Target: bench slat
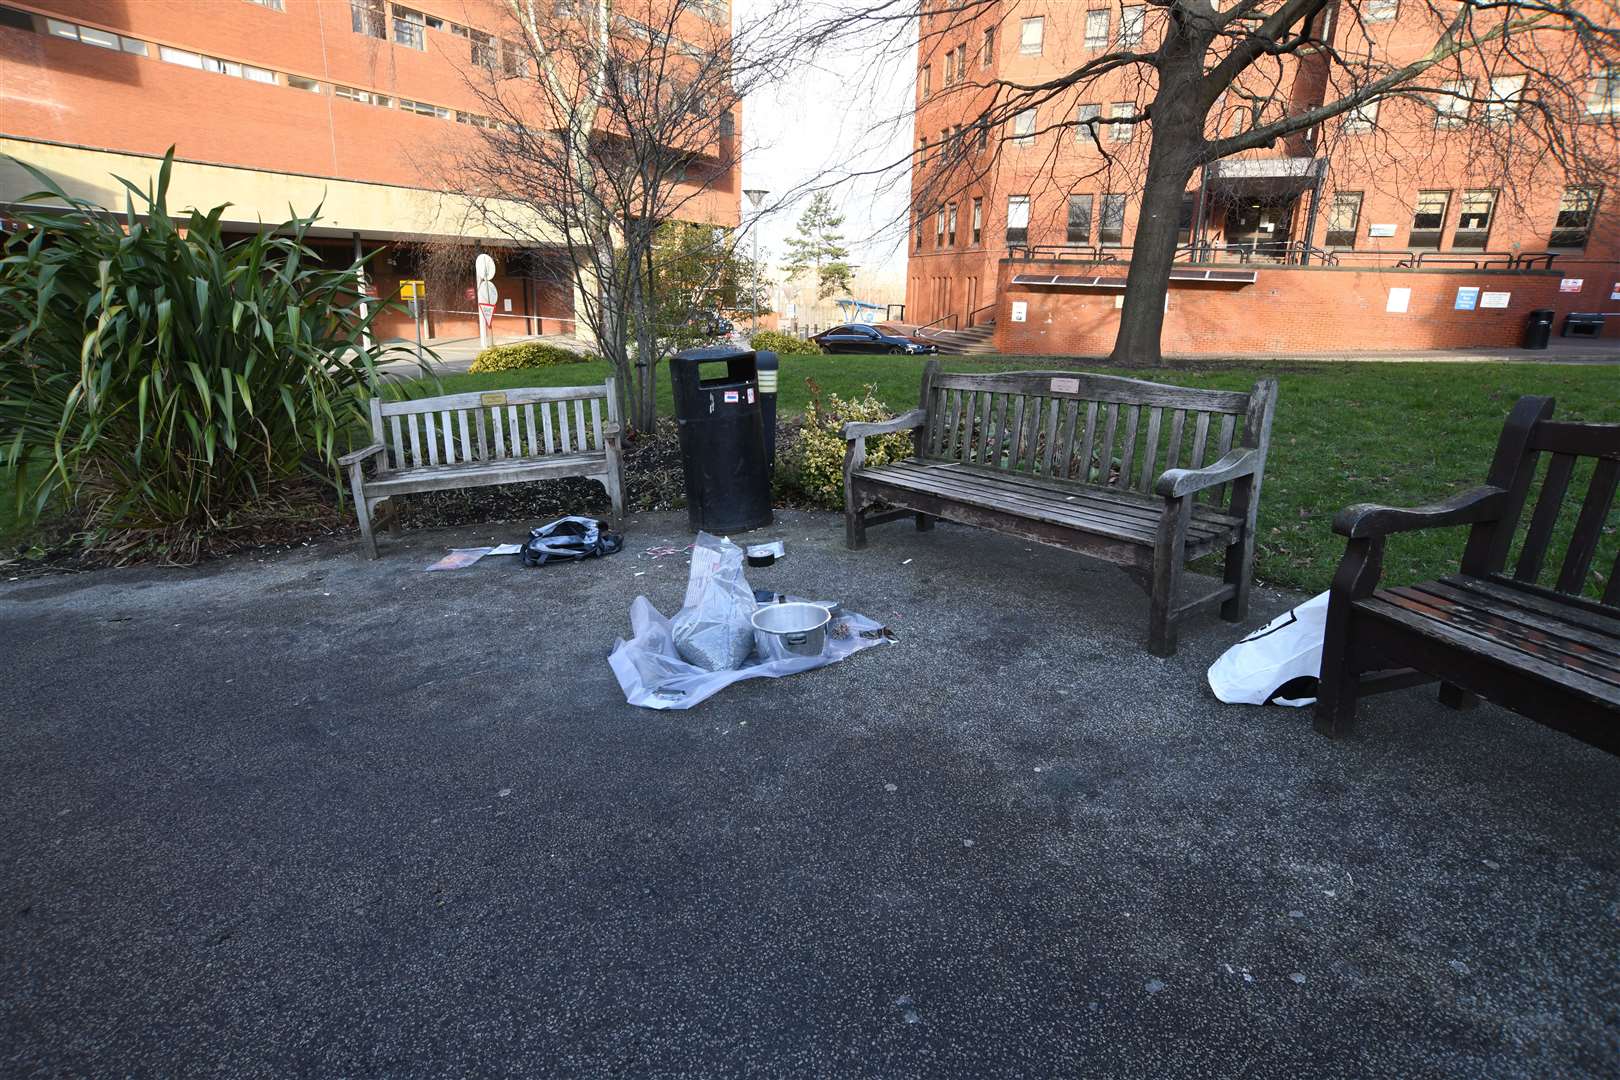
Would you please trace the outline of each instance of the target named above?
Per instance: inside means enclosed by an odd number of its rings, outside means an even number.
[[[440,463],[436,414],[428,412],[421,414],[424,426],[424,440],[427,446],[428,460],[429,465],[436,465]]]
[[[1150,410],[1148,424],[1144,457],[1139,487],[1142,492],[1152,491],[1152,485],[1156,479],[1154,468],[1161,433],[1162,409],[1155,407]]]
[[[590,402],[591,421],[595,440],[593,449],[600,451],[605,449],[601,411],[601,400],[593,398]],[[532,438],[533,426],[533,420],[531,411],[530,429]]]
[[[1567,666],[1620,688],[1620,656],[1609,650],[1600,649],[1566,636],[1554,629],[1528,624],[1501,612],[1489,611],[1414,587],[1382,589],[1377,595],[1415,611],[1503,643],[1528,654]]]
[[[469,462],[473,460],[473,446],[470,436],[468,410],[459,410],[457,413],[462,459]]]
[[[406,423],[409,429],[411,452],[409,466],[419,466],[422,462],[422,454],[417,421],[417,414],[407,414]]]
[[[1125,428],[1119,486],[1127,491],[1133,487],[1133,467],[1135,463],[1140,415],[1140,407],[1135,405],[1127,406],[1127,419]]]
[[[1087,401],[1086,406],[1086,420],[1084,430],[1083,448],[1080,463],[1080,474],[1077,478],[1083,483],[1089,483],[1091,478],[1094,442],[1099,405],[1097,401]]]
[[[1048,407],[1046,411],[1046,427],[1040,472],[1045,476],[1051,477],[1053,470],[1053,463],[1058,440],[1059,415],[1064,402],[1056,398],[1048,400]]]
[[[1200,410],[1196,415],[1193,447],[1189,467],[1195,469],[1202,468],[1206,461],[1205,457],[1210,420],[1210,412]]]
[[[545,453],[550,454],[556,452],[556,447],[551,408],[548,403],[539,403],[539,408],[541,427],[544,441]]]
[[[926,469],[943,473],[956,473],[968,478],[968,482],[1000,485],[1009,489],[1028,490],[1041,495],[1055,492],[1063,500],[1081,504],[1092,502],[1105,505],[1113,512],[1129,514],[1141,520],[1144,524],[1156,527],[1162,516],[1163,506],[1159,499],[1132,491],[1086,485],[1071,481],[1056,482],[1028,476],[986,471],[972,466],[950,467],[912,460],[907,460],[866,472],[881,477],[885,468]],[[1224,528],[1237,528],[1242,520],[1207,507],[1198,507],[1192,519],[1196,522],[1206,522]]]
[[[581,451],[586,449],[587,432],[585,419],[584,404],[583,399],[575,399],[573,403],[574,407],[574,415],[576,423],[575,430],[575,438],[576,450]]]
[[[1045,521],[1091,531],[1151,547],[1157,532],[1157,521],[1134,513],[1135,507],[1102,500],[1069,501],[1062,490],[1044,489],[1036,485],[1007,485],[1002,476],[949,468],[933,468],[911,461],[863,471],[856,475],[879,483]],[[1188,544],[1207,546],[1231,535],[1232,526],[1196,519],[1188,529]]]
[[[1444,576],[1441,580],[1456,587],[1490,595],[1505,602],[1553,616],[1597,632],[1620,639],[1620,612],[1602,610],[1595,601],[1564,595],[1542,586],[1501,577],[1481,578],[1459,574]]]
[[[1555,634],[1561,637],[1608,653],[1620,660],[1620,636],[1608,634],[1567,617],[1557,609],[1562,606],[1554,603],[1551,610],[1526,605],[1516,597],[1506,596],[1486,588],[1463,587],[1446,580],[1421,582],[1412,588],[1497,615],[1506,619]]]
[[[397,470],[406,467],[405,446],[400,417],[396,415],[389,418],[389,422],[392,435],[392,469]]]
[[[1095,482],[1100,486],[1110,486],[1114,456],[1115,435],[1119,409],[1119,403],[1108,403],[1107,408],[1106,424],[1104,439],[1099,456],[1099,471]]]
[[[1179,467],[1181,455],[1186,415],[1186,410],[1178,409],[1173,412],[1169,437],[1166,449],[1165,466],[1166,470]]]
[[[1217,450],[1216,461],[1230,452],[1234,440],[1236,427],[1236,415],[1224,415],[1222,419]],[[1228,484],[1221,484],[1210,489],[1209,503],[1213,506],[1225,506],[1227,499]]]
[[[1573,594],[1581,593],[1601,538],[1603,526],[1614,500],[1620,475],[1620,459],[1604,457],[1598,460],[1562,566],[1557,586],[1558,591]]]
[[[573,453],[573,447],[570,437],[570,429],[566,406],[563,402],[557,404],[557,413],[561,453]]]
[[[472,392],[431,397],[384,401],[381,407],[382,415],[387,416],[460,409],[487,408],[497,405],[517,405],[542,402],[572,401],[606,397],[608,392],[605,383],[587,386],[559,387],[528,387],[486,392]],[[496,402],[489,399],[498,394],[503,400]]]
[[[535,410],[535,405],[531,403],[523,406],[527,444],[531,456],[538,456],[546,453],[539,443]]]
[[[1179,387],[1120,377],[1068,371],[978,373],[942,373],[935,375],[934,388],[985,389],[1018,395],[1040,395],[1119,404],[1155,405],[1174,408],[1203,409],[1218,413],[1241,413],[1247,409],[1249,396],[1246,392]],[[1056,388],[1073,385],[1073,390]]]
[[[1609,579],[1602,597],[1602,602],[1607,605],[1620,606],[1620,552],[1617,552],[1614,564],[1610,571]]]
[[[495,456],[502,459],[507,457],[506,441],[503,424],[502,409],[498,407],[490,409],[491,422],[493,430],[495,450]]]
[[[1024,446],[1026,396],[1017,394],[1013,399],[1014,417],[1009,429],[1010,439],[1009,456],[1005,467],[1012,472],[1018,469]]]
[[[1433,618],[1389,600],[1381,592],[1354,604],[1357,609],[1404,627],[1417,635],[1437,641],[1463,654],[1481,657],[1493,663],[1522,673],[1590,700],[1609,705],[1620,704],[1620,688],[1565,666],[1521,650],[1514,645],[1440,619]]]
[[[1513,576],[1518,580],[1535,582],[1540,575],[1549,542],[1561,510],[1576,459],[1575,455],[1559,453],[1552,456],[1541,492],[1533,512]]]

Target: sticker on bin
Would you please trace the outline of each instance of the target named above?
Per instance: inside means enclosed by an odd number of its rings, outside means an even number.
[[[747,394],[748,404],[755,404],[755,391],[752,387],[747,390]]]
[[[724,392],[724,402],[730,404],[739,402],[739,392],[734,390],[729,390]]]

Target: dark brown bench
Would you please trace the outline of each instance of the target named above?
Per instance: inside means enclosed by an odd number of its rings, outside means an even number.
[[[886,423],[847,423],[845,472],[847,541],[852,550],[864,547],[866,526],[910,517],[924,530],[938,517],[1104,558],[1131,571],[1150,594],[1149,650],[1160,657],[1175,653],[1178,622],[1204,606],[1219,603],[1224,619],[1245,619],[1252,577],[1256,518],[1276,394],[1275,380],[1261,380],[1248,392],[1193,389],[1077,372],[945,373],[931,360],[924,369],[919,408]],[[1224,553],[1224,581],[1214,590],[1188,599],[1182,595],[1183,567],[1194,558]],[[913,430],[913,457],[873,469],[866,466],[866,437]]]
[[[1620,552],[1620,529],[1611,517],[1620,469],[1620,424],[1555,423],[1551,398],[1523,397],[1507,419],[1485,486],[1423,508],[1402,509],[1362,504],[1338,513],[1332,527],[1349,541],[1331,591],[1316,718],[1317,730],[1334,736],[1351,730],[1359,695],[1441,680],[1440,701],[1457,708],[1482,697],[1611,752],[1620,753]],[[1387,536],[1405,531],[1470,524],[1458,574],[1411,586],[1377,587]],[[1539,479],[1539,495],[1526,522],[1521,520],[1531,489]],[[1562,547],[1556,570],[1547,556]]]

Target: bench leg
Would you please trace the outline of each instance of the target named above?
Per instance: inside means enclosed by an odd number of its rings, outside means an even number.
[[[920,532],[933,530],[936,519],[931,515],[921,513],[915,514],[916,530]]]
[[[1230,622],[1243,622],[1248,616],[1254,557],[1254,542],[1252,529],[1245,529],[1243,539],[1227,548],[1222,581],[1235,587],[1234,595],[1221,603],[1220,618]]]
[[[611,524],[614,530],[622,532],[625,513],[625,503],[622,487],[622,481],[617,471],[611,471],[604,477],[603,482],[609,496],[611,505]]]
[[[403,496],[392,496],[386,502],[388,513],[386,519],[386,527],[389,532],[397,536],[402,533],[403,503]]]
[[[1477,696],[1456,685],[1442,682],[1439,688],[1438,699],[1442,705],[1455,710],[1463,710],[1470,709],[1477,705],[1479,701]]]
[[[863,511],[856,509],[852,501],[846,509],[846,547],[851,550],[861,550],[867,545],[866,528]]]
[[[361,494],[355,499],[357,516],[362,539],[369,558],[375,560],[379,555],[371,519],[370,507],[366,498]]]
[[[1190,522],[1191,498],[1182,498],[1166,499],[1155,544],[1153,574],[1151,587],[1148,650],[1153,656],[1172,657],[1177,650],[1178,638],[1174,609],[1182,575],[1186,532]]]

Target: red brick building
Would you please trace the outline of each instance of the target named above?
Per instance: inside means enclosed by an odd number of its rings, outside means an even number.
[[[1172,355],[1360,352],[1512,345],[1519,341],[1527,311],[1543,307],[1566,313],[1620,310],[1620,203],[1598,183],[1572,179],[1552,160],[1483,159],[1477,131],[1511,139],[1515,74],[1497,63],[1477,76],[1503,104],[1458,102],[1440,110],[1391,98],[1260,150],[1213,162],[1194,178],[1183,200],[1177,261],[1166,305],[1163,351]],[[908,247],[907,321],[953,329],[995,323],[995,345],[1007,353],[1107,353],[1115,339],[1151,126],[1106,122],[1133,114],[1149,90],[1125,74],[1105,75],[1013,115],[993,131],[979,129],[996,82],[1036,87],[1121,46],[1151,48],[1163,11],[1131,0],[1003,0],[955,14],[950,4],[920,17],[913,204],[921,208]],[[1261,95],[1236,85],[1211,112],[1212,134],[1238,133],[1281,114],[1336,98],[1325,58],[1307,52],[1286,62]],[[1356,20],[1329,9],[1325,37],[1346,49],[1370,39],[1392,56],[1419,55],[1434,42],[1417,4],[1409,19],[1398,0],[1363,0]],[[1620,100],[1620,70],[1583,72],[1581,127],[1611,139]],[[1606,334],[1620,336],[1620,318],[1612,318]]]
[[[49,174],[70,194],[121,207],[124,197],[113,176],[147,184],[168,146],[176,150],[170,210],[232,203],[225,220],[247,230],[322,208],[315,234],[336,262],[382,248],[370,265],[372,290],[385,298],[398,295],[400,280],[429,278],[423,251],[436,248],[455,267],[430,283],[425,328],[430,339],[477,335],[472,261],[479,249],[495,255],[498,268],[497,335],[589,332],[574,324],[575,296],[556,267],[561,247],[519,249],[444,190],[439,171],[488,122],[467,73],[484,68],[518,76],[529,59],[513,44],[508,16],[490,0],[299,0],[0,0],[0,210],[38,185],[4,157],[20,159]],[[718,146],[719,178],[684,205],[693,219],[735,226],[741,189],[733,152]],[[729,4],[714,0],[679,14],[681,41],[712,44],[729,36]],[[380,323],[381,333],[410,337],[413,321],[403,313]]]

